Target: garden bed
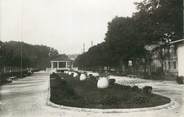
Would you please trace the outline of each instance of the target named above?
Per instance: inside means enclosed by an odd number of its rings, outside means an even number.
[[[68,106],[84,108],[90,108],[105,109],[126,108],[133,108],[152,107],[157,106],[169,103],[170,99],[166,97],[154,94],[145,94],[143,90],[135,86],[133,87],[128,86],[124,86],[117,84],[113,84],[108,87],[109,88],[103,89],[98,89],[96,85],[97,83],[97,79],[95,78],[91,78],[84,81],[80,81],[79,78],[73,78],[73,77],[63,73],[59,73],[61,74],[56,74],[51,76],[50,81],[50,87],[51,95],[50,99],[53,103],[61,105]]]

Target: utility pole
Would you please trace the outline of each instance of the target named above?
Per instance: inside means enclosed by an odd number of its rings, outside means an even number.
[[[182,29],[182,38],[184,38],[184,0],[182,0],[183,5],[182,6],[182,16],[183,14],[182,21],[182,26],[183,24]]]
[[[1,33],[2,33],[2,12],[1,11],[2,11],[2,6],[1,5],[2,4],[2,1],[0,0],[0,42],[1,42]],[[2,67],[3,65],[2,65],[2,62],[1,62],[2,60],[1,60],[1,55],[0,55],[0,73],[1,73]],[[0,51],[3,48],[1,47],[2,45],[0,45]],[[2,52],[2,51],[1,52]],[[1,53],[2,54],[2,53]]]
[[[0,0],[0,42],[2,39],[2,0]]]
[[[83,53],[85,53],[85,43],[83,43]]]
[[[91,41],[91,48],[93,45],[93,41]]]
[[[19,27],[21,28],[20,31],[20,58],[21,56],[20,60],[21,58],[20,63],[21,64],[20,66],[21,68],[20,67],[21,73],[21,78],[23,75],[23,66],[22,57],[23,57],[22,53],[23,55],[22,50],[23,48],[22,47],[23,41],[22,43],[23,37],[23,22],[24,8],[24,0],[21,0],[21,17],[20,21],[21,19],[20,24],[21,26]]]

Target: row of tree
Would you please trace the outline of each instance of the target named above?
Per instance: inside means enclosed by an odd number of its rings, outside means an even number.
[[[49,63],[50,59],[54,58],[54,57],[58,56],[58,52],[56,49],[42,45],[33,45],[22,42],[11,41],[7,42],[1,42],[0,40],[0,67],[1,69],[7,67],[25,68],[44,68],[49,66]]]
[[[183,0],[142,0],[144,1],[135,3],[137,10],[131,17],[115,17],[112,21],[108,23],[108,30],[106,34],[105,41],[97,45],[92,47],[86,52],[80,55],[75,61],[75,65],[82,68],[89,68],[101,66],[118,67],[124,65],[128,65],[128,60],[140,59],[141,63],[142,58],[146,58],[148,52],[145,48],[145,45],[157,44],[162,43],[166,43],[173,40],[182,39],[182,25],[183,27],[182,20],[183,14],[182,9],[183,11],[182,3],[183,5]]]

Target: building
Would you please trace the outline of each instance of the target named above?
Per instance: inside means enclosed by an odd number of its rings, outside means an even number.
[[[162,44],[154,48],[152,52],[151,59],[152,57],[151,67],[152,72],[154,72],[160,70],[164,70],[162,71],[166,74],[171,74],[177,76],[184,76],[184,39],[179,40],[170,42],[167,44],[162,45]]]
[[[176,66],[178,74],[178,76],[184,76],[184,39],[179,40],[175,41],[174,41],[170,43],[170,44],[176,48],[175,50],[176,54],[177,62],[176,61]]]
[[[62,72],[66,70],[70,70],[73,66],[73,61],[71,60],[66,56],[61,55],[59,56],[54,59],[52,59],[50,63],[51,63],[51,71],[54,72]]]

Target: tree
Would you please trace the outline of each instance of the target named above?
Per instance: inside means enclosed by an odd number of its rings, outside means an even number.
[[[148,39],[148,43],[157,43],[161,41],[163,42],[167,42],[167,41],[180,39],[182,35],[182,0],[144,0],[144,1],[137,3],[136,4],[138,10],[139,11],[135,13],[133,17],[137,23],[137,27],[139,28],[140,33],[144,33],[146,38]]]
[[[81,55],[79,55],[75,61],[75,66],[82,67],[98,67],[96,66],[100,67],[109,66],[111,65],[111,59],[112,57],[110,55],[109,51],[108,51],[106,43],[103,43],[99,44],[90,48],[88,51],[89,52],[84,53]]]
[[[137,32],[137,28],[135,24],[136,24],[132,18],[116,17],[108,24],[108,31],[107,31],[105,40],[106,42],[109,46],[110,50],[112,50],[113,55],[117,57],[116,62],[117,60],[119,64],[120,60],[122,63],[127,62],[128,59],[131,59],[144,57],[145,49],[144,51],[145,39],[138,33]]]
[[[25,68],[29,67],[38,68],[44,68],[49,66],[49,63],[52,58],[57,56],[58,55],[58,51],[56,49],[52,48],[42,45],[33,45],[22,42],[10,41],[8,42],[1,42],[0,54],[1,58],[1,63],[3,63],[3,66],[17,67],[21,68],[19,67]]]

